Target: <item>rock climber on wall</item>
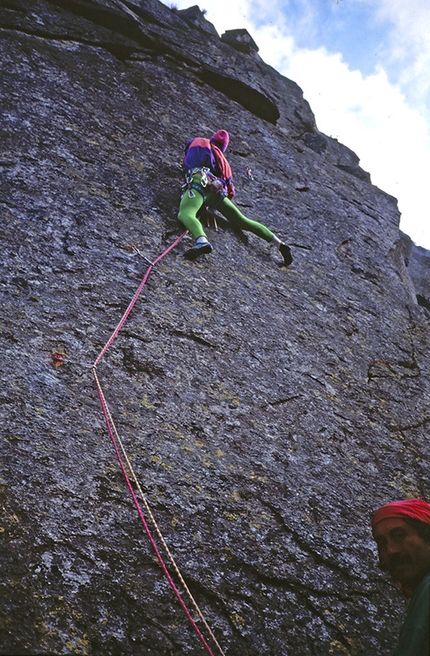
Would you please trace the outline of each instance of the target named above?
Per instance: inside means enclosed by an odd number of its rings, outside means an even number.
[[[262,224],[244,216],[232,202],[235,193],[230,166],[224,154],[229,142],[229,133],[224,130],[218,130],[210,139],[202,138],[194,138],[187,143],[183,165],[186,181],[178,215],[178,219],[189,231],[196,241],[195,245],[184,253],[185,258],[193,261],[203,254],[212,252],[212,247],[208,240],[198,215],[203,206],[218,210],[234,228],[251,232],[277,248],[283,257],[283,261],[279,266],[290,266],[292,259],[290,247],[279,239],[275,234]]]

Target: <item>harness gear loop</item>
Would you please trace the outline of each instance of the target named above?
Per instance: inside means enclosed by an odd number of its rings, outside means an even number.
[[[195,198],[196,196],[193,190],[197,191],[203,196],[205,203],[207,198],[204,190],[207,186],[208,182],[207,173],[208,169],[202,168],[195,168],[187,173],[185,176],[186,183],[183,186],[184,191],[187,190],[188,197],[191,199]],[[198,182],[194,180],[194,175],[200,175],[200,179]]]

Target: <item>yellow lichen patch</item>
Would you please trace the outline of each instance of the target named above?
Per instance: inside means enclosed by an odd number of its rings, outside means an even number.
[[[193,452],[195,450],[192,446],[185,444],[180,446],[180,450],[184,451]]]
[[[155,455],[152,455],[150,459],[151,459],[152,462],[159,465],[168,471],[170,471],[172,470],[172,466],[168,465],[162,461],[160,457]]]
[[[202,490],[202,486],[197,484],[198,483],[194,483],[193,480],[189,474],[185,474],[184,478],[191,483],[195,490],[197,490],[197,492],[201,492]]]
[[[84,655],[89,653],[90,643],[86,636],[81,638],[76,638],[73,640],[68,640],[66,643],[66,647],[74,654]]]
[[[268,477],[266,476],[260,476],[254,473],[256,472],[252,471],[249,474],[249,478],[253,480],[257,480],[264,483],[268,482]]]
[[[416,481],[413,475],[401,472],[396,474],[393,480],[389,482],[389,486],[395,489],[398,495],[405,498],[413,498],[418,497],[420,493],[416,485]]]
[[[136,160],[132,158],[128,160],[128,164],[133,168],[139,172],[143,172],[145,168],[144,162]]]
[[[144,394],[140,400],[139,402],[139,406],[144,408],[148,410],[154,409],[157,407],[150,403],[147,394]]]
[[[178,437],[183,440],[185,439],[185,435],[183,434],[177,429],[173,426],[169,424],[165,424],[164,426],[163,424],[163,428],[169,431]]]
[[[350,649],[343,645],[343,644],[336,640],[335,640],[330,643],[329,650],[329,654],[335,656],[340,656],[344,654],[351,654]]]
[[[236,406],[240,406],[240,398],[236,393],[232,392],[226,388],[221,384],[213,387],[212,396],[222,401],[227,401],[231,403]]]
[[[249,527],[252,528],[259,530],[262,526],[260,523],[253,522],[249,522]]]
[[[191,307],[196,308],[199,310],[199,315],[195,320],[196,323],[203,323],[203,318],[209,319],[212,315],[212,310],[210,309],[201,301],[200,301],[195,300],[191,302]]]
[[[232,622],[235,626],[240,627],[245,625],[245,619],[237,613],[233,613],[235,614],[230,614],[230,618]]]
[[[237,516],[235,514],[225,511],[224,510],[223,514],[226,518],[226,519],[230,521],[234,521],[237,520]]]

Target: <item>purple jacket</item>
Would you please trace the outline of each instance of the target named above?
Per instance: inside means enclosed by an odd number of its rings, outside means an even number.
[[[233,198],[234,194],[234,188],[232,180],[232,174],[230,166],[224,155],[218,147],[208,139],[202,138],[196,138],[188,141],[185,151],[185,155],[183,161],[183,168],[185,173],[194,169],[204,167],[209,169],[215,176],[223,181],[227,189],[229,198]]]

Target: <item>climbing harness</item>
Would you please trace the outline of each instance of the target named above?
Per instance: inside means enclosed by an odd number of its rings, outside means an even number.
[[[207,168],[202,168],[195,168],[189,171],[185,175],[185,182],[182,186],[183,191],[182,198],[186,192],[190,199],[196,198],[195,191],[199,192],[203,199],[203,205],[197,216],[202,220],[202,214],[205,219],[208,227],[212,224],[218,233],[218,225],[214,211],[228,195],[222,180],[218,178]],[[208,195],[211,191],[213,195],[210,200],[210,206],[208,203]]]
[[[173,249],[189,231],[185,231],[153,261],[149,260],[134,244],[129,244],[129,249],[135,255],[139,255],[148,265],[147,269],[141,282],[132,299],[115,329],[94,362],[90,364],[70,360],[66,354],[58,351],[51,352],[51,358],[56,367],[66,363],[78,364],[92,370],[96,388],[107,428],[120,468],[144,529],[161,567],[168,581],[186,616],[206,650],[211,656],[215,656],[209,644],[192,615],[169,571],[155,540],[152,532],[141,506],[142,503],[151,524],[164,550],[172,568],[181,584],[196,615],[203,625],[205,630],[221,656],[225,654],[209,626],[183,577],[161,532],[147,500],[141,488],[122,441],[117,430],[97,373],[97,366],[118,335],[127,320],[143,289],[151,272],[161,259]]]
[[[208,192],[211,192],[221,196],[222,199],[227,196],[224,183],[221,179],[216,177],[208,168],[203,167],[201,168],[195,168],[189,171],[185,175],[185,182],[182,188],[187,193],[189,198],[195,198],[194,190],[197,190],[203,197],[205,204],[208,197]]]

